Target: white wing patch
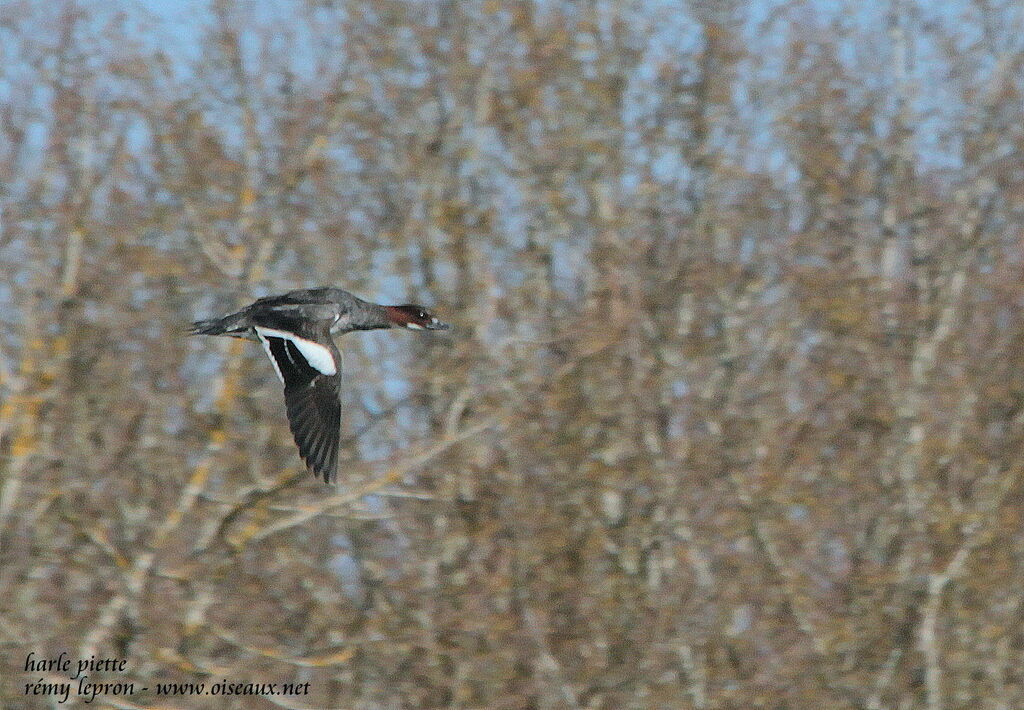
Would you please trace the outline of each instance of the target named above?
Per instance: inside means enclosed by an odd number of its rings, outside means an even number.
[[[284,382],[284,378],[280,368],[271,350],[269,341],[264,337],[262,328],[256,327],[255,329],[258,337],[264,349],[273,365],[275,372],[283,384]]]
[[[292,333],[266,327],[256,326],[255,329],[266,351],[270,355],[269,345],[264,336],[278,337],[291,341],[307,361],[311,367],[326,375],[337,375],[337,366],[330,350],[326,347],[316,342],[301,338]],[[279,369],[277,374],[284,380]],[[274,360],[272,354],[270,360]],[[275,361],[275,370],[277,366]]]

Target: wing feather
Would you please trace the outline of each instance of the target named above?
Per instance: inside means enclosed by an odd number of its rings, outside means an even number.
[[[337,364],[340,360],[337,350],[326,331],[323,338],[316,341],[301,339],[308,345],[302,346],[296,342],[296,335],[257,326],[256,331],[284,384],[286,410],[290,428],[302,459],[314,474],[322,477],[328,483],[336,473],[337,457],[340,440],[340,389],[341,373]],[[323,356],[329,357],[333,367],[324,367]],[[311,363],[307,354],[312,354],[315,361],[320,357],[320,361]]]
[[[308,385],[292,388],[285,386],[286,405],[290,427],[302,458],[313,472],[329,482],[336,469],[338,444],[340,440],[340,402],[336,384],[330,381],[338,378],[318,375]]]

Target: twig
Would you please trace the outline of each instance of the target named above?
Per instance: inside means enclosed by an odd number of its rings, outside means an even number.
[[[341,506],[346,505],[363,497],[374,493],[400,480],[407,472],[437,456],[458,443],[500,423],[495,419],[490,419],[465,430],[454,436],[441,441],[419,454],[414,455],[395,465],[382,476],[349,493],[333,496],[292,516],[278,521],[255,532],[239,544],[244,544],[251,541],[258,541],[284,530],[294,527],[323,514],[328,513]]]
[[[268,499],[306,479],[309,474],[304,471],[296,473],[288,473],[268,488],[258,488],[246,492],[238,499],[230,503],[224,502],[230,507],[213,530],[197,543],[195,550],[197,554],[205,552],[219,542],[227,543],[227,532],[230,527],[242,514]],[[371,416],[364,426],[341,441],[342,446],[351,445],[378,423],[388,417],[409,401],[412,397],[406,397],[379,413]]]
[[[208,481],[215,457],[220,451],[227,436],[222,424],[212,431],[203,459],[197,464],[176,505],[167,515],[153,534],[148,549],[136,556],[124,579],[124,587],[103,606],[93,627],[84,637],[79,649],[79,657],[94,655],[120,615],[130,603],[141,595],[158,551],[165,545],[171,533],[179,527],[186,513],[192,508]],[[215,409],[219,412],[227,411],[238,390],[238,357],[232,357],[221,383],[220,392],[215,403]],[[229,340],[228,353],[237,355],[241,341]]]
[[[894,677],[897,665],[903,653],[902,648],[892,648],[885,662],[880,670],[876,679],[873,692],[866,704],[867,710],[882,710],[881,697],[885,689],[890,686]]]
[[[704,710],[707,706],[707,670],[705,664],[699,661],[691,646],[687,644],[682,644],[678,651],[684,670],[690,681],[690,694],[694,707],[698,710]]]
[[[569,706],[576,709],[580,708],[579,700],[575,690],[569,681],[563,669],[551,651],[545,637],[544,631],[540,626],[535,613],[524,601],[522,605],[521,614],[524,624],[540,653],[541,668],[557,681],[563,698]]]
[[[291,665],[309,668],[318,668],[341,665],[351,659],[355,652],[355,648],[349,647],[342,650],[317,656],[299,657],[283,654],[273,648],[264,648],[253,646],[242,641],[233,633],[221,626],[214,624],[208,624],[207,628],[215,635],[228,643],[249,654],[268,658]]]

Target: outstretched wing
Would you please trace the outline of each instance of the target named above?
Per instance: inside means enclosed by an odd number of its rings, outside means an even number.
[[[288,331],[256,325],[255,330],[283,383],[289,425],[301,456],[308,467],[328,483],[336,472],[340,433],[340,384],[341,378],[340,355],[326,330],[316,338],[304,338]]]

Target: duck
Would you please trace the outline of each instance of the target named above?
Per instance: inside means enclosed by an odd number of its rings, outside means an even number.
[[[336,478],[341,418],[341,356],[332,336],[356,331],[395,328],[429,332],[449,329],[450,325],[440,320],[425,307],[417,304],[383,305],[364,300],[341,288],[319,287],[263,297],[229,315],[192,322],[191,335],[227,336],[257,341],[262,345],[283,385],[287,419],[301,458],[310,472],[327,483]]]

